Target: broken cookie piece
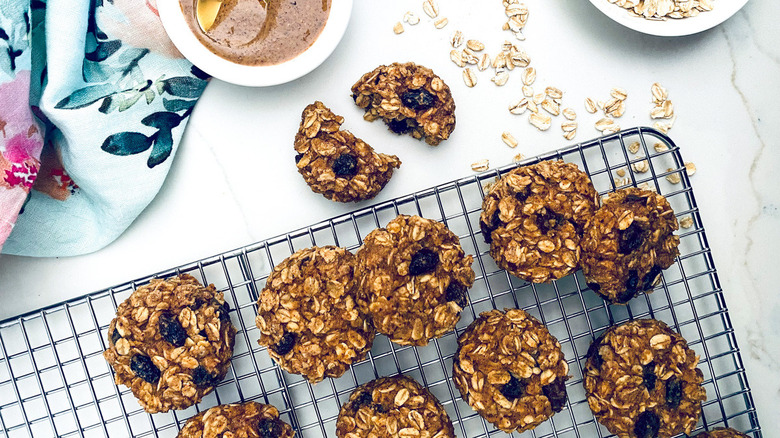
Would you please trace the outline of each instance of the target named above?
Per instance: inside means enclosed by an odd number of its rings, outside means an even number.
[[[348,131],[339,129],[345,119],[335,114],[319,100],[305,108],[302,114],[300,128],[295,138],[296,164],[298,171],[314,192],[319,193],[329,199],[340,202],[356,202],[370,199],[376,196],[392,177],[393,170],[400,167],[401,162],[396,155],[388,155],[375,152],[372,147]]]
[[[370,72],[365,74],[352,86],[352,96],[356,104],[365,111],[364,119],[370,121],[381,118],[392,132],[399,134],[408,134],[417,139],[424,139],[429,145],[436,146],[442,141],[448,139],[455,127],[455,105],[449,87],[431,69],[411,63],[394,63],[388,66],[382,65]]]

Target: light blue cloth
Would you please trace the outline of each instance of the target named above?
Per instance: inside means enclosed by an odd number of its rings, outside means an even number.
[[[34,256],[71,256],[96,251],[116,239],[155,197],[167,175],[188,117],[207,83],[207,76],[195,68],[178,53],[167,38],[152,0],[0,0],[0,127],[9,108],[15,108],[7,130],[0,129],[0,243],[3,253]],[[18,212],[16,223],[4,244],[3,224],[9,231]],[[27,123],[22,108],[38,116]],[[25,84],[29,84],[29,105],[23,93]]]

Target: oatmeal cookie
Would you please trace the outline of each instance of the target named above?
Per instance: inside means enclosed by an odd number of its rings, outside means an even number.
[[[506,309],[505,312],[494,310],[482,313],[459,337],[457,351],[453,360],[453,379],[464,400],[484,418],[500,429],[508,433],[533,429],[556,413],[561,411],[567,400],[565,382],[568,378],[568,366],[557,339],[550,334],[543,324],[521,309]]]
[[[388,223],[386,227],[374,230],[367,235],[357,254],[357,270],[360,281],[358,292],[358,304],[361,310],[370,315],[378,332],[388,335],[391,341],[403,345],[426,345],[430,339],[439,337],[453,329],[460,317],[460,312],[468,302],[468,290],[474,282],[475,274],[472,268],[473,256],[465,255],[456,236],[442,223],[417,216],[400,215]]]
[[[178,434],[176,438],[291,438],[295,435],[292,427],[279,418],[279,412],[274,406],[262,404],[255,402],[248,402],[240,404],[220,405],[201,412],[188,420]]]
[[[397,156],[378,153],[370,146],[350,132],[340,128],[345,119],[335,114],[321,103],[317,101],[304,109],[300,127],[294,141],[296,167],[306,182],[315,193],[319,193],[329,199],[340,202],[354,202],[371,199],[379,193],[392,177],[394,169],[399,168],[401,163]]]
[[[440,402],[425,388],[409,377],[399,375],[397,376],[380,378],[362,385],[354,390],[347,403],[342,406],[336,424],[336,434],[338,438],[387,438],[406,437],[455,438],[455,433],[449,417]]]
[[[485,241],[490,244],[490,253],[499,267],[522,279],[537,283],[558,279],[579,269],[580,241],[583,227],[598,207],[598,196],[587,174],[579,170],[575,164],[561,161],[543,161],[538,163],[513,169],[496,182],[483,200],[480,226]]]
[[[701,402],[707,398],[702,386],[703,374],[697,367],[699,358],[682,336],[672,330],[663,322],[651,319],[631,321],[611,327],[592,343],[588,351],[584,373],[584,382],[588,403],[598,421],[619,438],[668,438],[683,432],[690,433],[697,423],[701,410]]]
[[[408,134],[417,139],[424,138],[429,145],[436,146],[442,141],[448,139],[455,127],[455,105],[449,87],[430,68],[410,63],[394,63],[388,66],[382,65],[370,72],[365,74],[352,86],[352,96],[356,104],[365,111],[364,120],[371,121],[381,118],[392,132],[399,134]]]
[[[602,206],[586,226],[581,243],[583,273],[590,288],[612,303],[625,304],[640,292],[652,289],[661,272],[673,264],[675,257],[679,255],[679,237],[673,234],[678,228],[678,222],[667,200],[661,194],[636,188],[627,188],[611,193],[603,202]]]
[[[694,436],[693,438],[749,438],[749,436],[738,431],[732,428],[718,428],[708,431],[702,432]]]
[[[359,311],[355,301],[357,281],[354,276],[355,260],[353,255],[345,249],[331,246],[309,248],[298,251],[277,265],[269,276],[257,302],[258,312],[255,322],[261,333],[259,344],[268,347],[268,354],[287,372],[300,374],[313,383],[319,382],[325,377],[340,377],[352,363],[364,359],[371,347],[376,333],[369,318]]]
[[[116,384],[128,386],[143,408],[150,413],[165,412],[171,409],[184,409],[200,401],[202,397],[211,392],[224,377],[230,364],[236,331],[230,320],[228,306],[221,292],[217,292],[212,284],[205,288],[192,276],[185,274],[167,279],[155,279],[140,287],[118,306],[117,314],[108,327],[108,348],[103,355],[114,370]]]

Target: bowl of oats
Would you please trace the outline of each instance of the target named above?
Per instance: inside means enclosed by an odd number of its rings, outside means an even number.
[[[748,0],[589,0],[593,5],[608,17],[622,25],[642,33],[659,36],[681,36],[695,34],[717,26],[735,14],[746,4]]]
[[[353,0],[298,0],[294,2],[279,0],[167,0],[158,2],[159,16],[168,35],[181,54],[203,71],[220,80],[244,86],[272,86],[292,81],[312,71],[325,61],[335,49],[344,35],[352,12]]]

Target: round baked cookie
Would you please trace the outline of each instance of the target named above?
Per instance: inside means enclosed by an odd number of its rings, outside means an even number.
[[[702,432],[694,436],[693,438],[749,438],[749,436],[738,431],[732,428],[718,428],[708,431]]]
[[[625,188],[610,194],[603,200],[602,206],[587,224],[581,244],[583,273],[590,288],[610,302],[618,304],[626,303],[640,292],[652,289],[662,271],[673,264],[675,257],[679,255],[679,237],[673,234],[678,228],[678,222],[667,200],[661,195],[654,192],[637,188]]]
[[[114,370],[116,384],[128,386],[143,408],[150,413],[165,412],[171,409],[184,409],[197,403],[223,379],[228,369],[232,355],[236,330],[230,321],[229,308],[222,293],[216,291],[213,285],[204,287],[192,276],[184,274],[168,279],[152,279],[149,284],[140,287],[118,306],[117,314],[108,327],[108,348],[103,355]]]
[[[292,427],[279,418],[279,412],[274,406],[262,404],[255,402],[248,402],[239,404],[220,405],[201,412],[188,420],[178,434],[176,438],[291,438],[295,435]]]
[[[598,421],[612,433],[622,438],[668,438],[683,432],[687,434],[695,427],[701,412],[701,402],[707,398],[702,386],[703,374],[697,367],[699,358],[682,336],[672,330],[663,322],[651,319],[639,319],[611,327],[592,343],[588,351],[584,373],[584,382],[588,403]]]
[[[447,139],[455,128],[455,105],[449,87],[430,69],[410,62],[382,65],[364,75],[352,87],[352,96],[357,106],[365,110],[364,119],[370,121],[381,118],[392,132],[399,134],[408,134],[417,139],[425,138],[426,143],[434,146]]]
[[[527,431],[534,428],[563,409],[567,399],[565,382],[568,378],[568,366],[557,339],[551,335],[544,325],[523,310],[506,308],[505,312],[494,310],[482,313],[459,337],[457,351],[453,360],[453,379],[464,400],[485,419],[507,433]]]
[[[339,129],[345,119],[335,114],[319,100],[305,108],[302,114],[300,127],[294,141],[296,167],[312,190],[331,200],[342,202],[354,202],[371,199],[377,195],[389,181],[395,169],[400,167],[401,163],[397,156],[378,153],[369,145],[348,131]]]
[[[598,207],[598,196],[587,174],[579,170],[575,164],[561,161],[542,161],[535,164],[516,168],[506,174],[495,183],[483,200],[480,226],[485,241],[490,244],[490,253],[498,266],[518,277],[537,284],[560,278],[577,270],[579,265],[582,228]]]
[[[320,382],[325,377],[340,377],[352,363],[364,359],[371,347],[375,336],[375,331],[369,318],[359,311],[356,301],[355,257],[346,249],[333,246],[301,249],[277,265],[268,277],[265,288],[261,292],[257,303],[258,309],[256,324],[261,333],[259,344],[268,347],[268,354],[287,372],[302,375],[312,383]]]
[[[363,244],[356,254],[359,281],[358,304],[361,310],[370,315],[378,332],[386,334],[393,342],[403,345],[426,345],[430,339],[436,338],[453,329],[460,317],[460,313],[468,302],[468,290],[474,282],[475,274],[472,268],[473,256],[465,255],[456,236],[442,223],[417,216],[400,215],[388,223],[386,227],[373,230],[365,238]]]
[[[401,375],[376,379],[356,388],[350,396],[349,401],[341,407],[336,424],[336,435],[340,438],[389,438],[404,437],[455,438],[455,433],[449,417],[440,402],[428,390],[411,378]]]

